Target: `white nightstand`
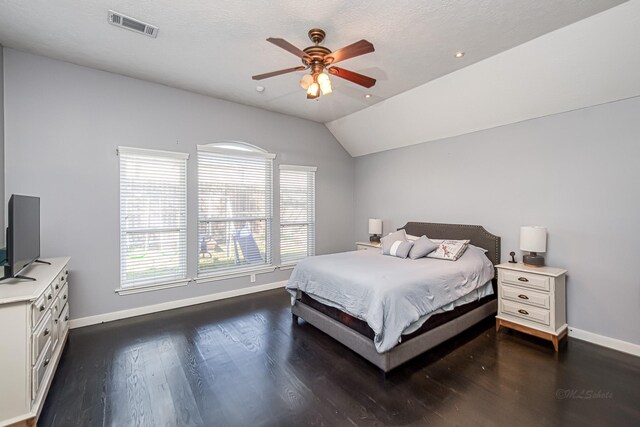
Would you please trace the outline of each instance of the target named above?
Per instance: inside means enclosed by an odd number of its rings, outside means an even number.
[[[503,326],[552,341],[556,351],[558,351],[558,343],[567,333],[566,310],[566,270],[558,268],[546,267],[530,267],[523,264],[504,263],[496,266],[498,270],[498,313],[496,317],[496,330]]]
[[[370,242],[356,242],[356,249],[359,250],[369,250],[376,251],[380,253],[382,252],[381,244],[380,243]]]

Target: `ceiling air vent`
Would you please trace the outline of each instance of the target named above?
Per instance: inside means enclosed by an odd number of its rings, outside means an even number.
[[[108,13],[108,21],[113,25],[133,31],[155,38],[157,37],[158,27],[148,24],[115,11],[109,10]]]

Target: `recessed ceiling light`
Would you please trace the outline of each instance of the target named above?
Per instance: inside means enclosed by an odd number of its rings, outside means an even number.
[[[262,93],[265,91],[265,87],[261,86],[257,86],[256,89],[257,92]]]
[[[365,94],[364,97],[368,99],[372,97],[372,95],[370,94]]]
[[[465,52],[463,51],[458,51],[453,55],[457,58],[462,58],[465,54]]]

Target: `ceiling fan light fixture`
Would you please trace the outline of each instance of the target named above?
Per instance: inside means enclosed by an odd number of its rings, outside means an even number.
[[[322,85],[326,82],[329,81],[329,77],[326,73],[322,72],[323,73],[319,73],[316,80],[318,83],[318,84]]]
[[[307,92],[307,98],[309,99],[313,99],[319,97],[319,88],[320,90],[318,83],[314,82],[308,87]]]
[[[313,82],[313,76],[309,74],[304,74],[300,81],[300,85],[303,89],[307,90],[309,87]]]
[[[332,85],[329,79],[327,79],[322,83],[320,84],[320,88],[322,92],[322,95],[326,95],[332,93]]]

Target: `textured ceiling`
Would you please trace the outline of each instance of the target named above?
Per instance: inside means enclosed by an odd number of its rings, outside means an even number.
[[[6,46],[67,61],[321,122],[327,122],[352,113],[554,30],[619,4],[622,0],[476,0],[406,1],[370,0],[366,1],[234,0],[194,0],[190,1],[160,0],[56,0],[0,0],[0,43]],[[317,101],[308,101],[298,83],[302,72],[276,77],[257,83],[250,79],[252,75],[300,65],[298,58],[266,42],[266,37],[282,37],[301,48],[311,45],[305,34],[312,27],[321,27],[328,33],[324,45],[334,50],[363,38],[374,43],[377,52],[343,62],[342,67],[378,78],[378,84],[369,90],[332,76],[335,92]],[[157,40],[109,25],[106,18],[109,8],[160,27]],[[467,54],[461,59],[453,58],[453,52],[463,49]],[[258,83],[267,88],[261,95],[255,89]],[[369,100],[363,97],[368,91],[373,95]]]

